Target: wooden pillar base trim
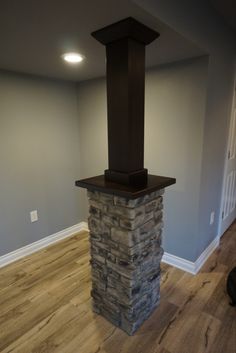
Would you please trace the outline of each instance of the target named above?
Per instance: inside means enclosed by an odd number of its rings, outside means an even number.
[[[126,185],[141,186],[145,186],[147,183],[148,173],[147,169],[143,169],[133,172],[125,173],[114,171],[108,169],[106,170],[105,171],[105,178],[106,180],[115,182]]]

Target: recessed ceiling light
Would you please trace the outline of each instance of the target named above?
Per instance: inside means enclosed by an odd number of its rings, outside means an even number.
[[[83,59],[84,61],[84,56],[78,53],[74,52],[68,52],[70,53],[66,53],[62,55],[62,58],[67,62],[72,64],[76,64],[82,61]]]

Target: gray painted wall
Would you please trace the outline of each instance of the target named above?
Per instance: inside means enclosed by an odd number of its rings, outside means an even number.
[[[193,261],[196,255],[196,244],[198,221],[198,207],[200,187],[204,121],[208,62],[206,57],[193,60],[186,61],[154,69],[146,74],[145,149],[145,166],[153,174],[177,177],[177,184],[166,189],[165,202],[165,219],[164,242],[165,251]],[[106,94],[105,79],[83,82],[78,87],[78,104],[80,124],[80,135],[81,167],[83,177],[87,177],[100,174],[107,168],[107,129]],[[87,216],[86,192],[83,190],[84,210],[84,216]]]
[[[96,175],[103,174],[108,165],[107,127],[106,92],[105,79],[88,80],[78,85],[78,112],[80,127],[79,134],[80,147],[79,145],[80,152],[81,178],[91,177]],[[81,189],[81,194],[80,194],[83,206],[82,214],[85,221],[88,215],[88,211],[87,194],[85,189]]]
[[[79,189],[74,187],[74,182],[79,176],[79,150],[77,104],[76,90],[74,84],[69,84],[0,72],[0,159],[1,163],[0,178],[0,255],[4,254],[75,224],[81,219],[79,212]],[[39,221],[34,223],[30,222],[30,211],[38,209]]]
[[[197,239],[195,260],[218,234],[218,227],[220,215],[220,209],[223,180],[224,164],[226,159],[231,103],[232,105],[233,85],[233,81],[235,73],[235,57],[236,47],[235,34],[224,23],[218,14],[210,7],[210,3],[204,0],[193,1],[185,0],[181,0],[177,1],[173,0],[132,0],[157,18],[165,23],[182,35],[209,53],[209,64],[204,132],[202,161],[199,206],[198,235]],[[215,221],[213,225],[209,224],[211,211],[215,211]]]
[[[166,204],[165,250],[175,255],[194,261],[217,235],[225,156],[226,152],[230,107],[232,98],[235,55],[235,38],[218,16],[213,13],[206,1],[170,0],[133,0],[138,4],[175,30],[209,53],[208,75],[206,59],[202,59],[180,63],[150,71],[147,75],[146,98],[146,143],[145,160],[150,172],[178,177],[177,184],[166,191]],[[78,98],[74,85],[1,72],[0,77],[0,158],[1,162],[0,187],[0,255],[13,250],[72,225],[85,218],[87,213],[86,192],[74,187],[74,179],[102,173],[107,166],[106,107],[105,84],[103,79],[80,84],[78,88]],[[39,222],[31,224],[29,218],[29,212],[34,209],[39,209]],[[210,227],[209,222],[211,211],[215,211],[215,223]]]

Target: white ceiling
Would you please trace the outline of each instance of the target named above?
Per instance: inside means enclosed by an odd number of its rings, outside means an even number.
[[[85,0],[0,0],[0,69],[73,81],[81,81],[105,75],[105,48],[91,37],[90,33],[107,25],[129,16],[133,17],[161,33],[160,37],[147,47],[147,67],[180,60],[205,54],[202,50],[148,14],[129,0]],[[78,51],[86,57],[85,61],[77,67],[72,67],[62,61],[60,55],[67,51]]]

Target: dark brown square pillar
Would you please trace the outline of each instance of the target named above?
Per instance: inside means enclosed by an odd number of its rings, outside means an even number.
[[[128,173],[143,169],[144,157],[144,77],[145,46],[129,37],[107,45],[107,86],[108,108],[108,117],[113,117],[108,119],[109,160],[109,169],[115,171],[119,171],[124,173]]]
[[[96,39],[106,46],[107,68],[107,87],[108,121],[108,147],[109,169],[105,171],[105,179],[131,185],[145,185],[147,181],[147,171],[144,167],[144,91],[145,69],[145,46],[158,37],[159,34],[131,18],[128,18],[117,23],[97,31],[92,34]]]

